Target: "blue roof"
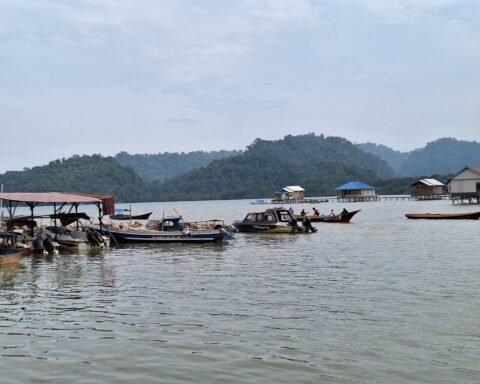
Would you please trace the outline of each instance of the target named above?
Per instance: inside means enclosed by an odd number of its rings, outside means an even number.
[[[353,181],[345,184],[336,188],[336,190],[359,190],[372,189],[376,189],[376,188],[361,182],[357,181]]]

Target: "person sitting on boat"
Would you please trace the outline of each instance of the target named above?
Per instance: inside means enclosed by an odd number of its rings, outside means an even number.
[[[311,221],[308,216],[305,216],[302,222],[302,224],[306,233],[312,232],[313,233],[317,232],[317,230],[316,228],[312,226]]]
[[[294,211],[292,207],[291,208],[290,206],[289,211],[293,216],[294,212]]]
[[[335,216],[335,214],[333,210],[334,209],[332,209],[329,215],[331,216]]]
[[[288,226],[291,226],[292,228],[292,232],[297,231],[301,231],[301,228],[299,227],[297,219],[295,217],[291,217],[289,221],[288,222]]]
[[[320,216],[320,213],[314,206],[313,209],[314,216]]]
[[[306,212],[303,208],[300,214],[302,216],[306,216]]]

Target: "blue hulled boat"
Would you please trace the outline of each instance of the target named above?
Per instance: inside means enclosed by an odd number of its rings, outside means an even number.
[[[134,228],[125,230],[103,227],[94,229],[104,235],[108,235],[115,241],[121,243],[197,243],[220,242],[228,240],[233,237],[232,233],[224,228],[216,221],[209,221],[184,223],[182,216],[176,216],[153,220],[149,220],[144,229],[137,229]]]
[[[21,259],[23,252],[18,250],[16,247],[16,238],[15,234],[6,232],[0,232],[0,265],[15,263],[18,263]]]

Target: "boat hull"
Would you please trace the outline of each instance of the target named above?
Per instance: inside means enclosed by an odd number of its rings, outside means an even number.
[[[440,220],[462,220],[460,219],[467,220],[478,220],[480,217],[480,212],[472,212],[468,213],[426,213],[404,214],[409,219],[419,219]]]
[[[16,264],[20,262],[22,257],[23,253],[15,249],[1,249],[0,252],[0,265]]]
[[[114,239],[116,242],[123,243],[205,243],[222,242],[229,239],[231,236],[226,230],[204,231],[146,231],[142,230],[136,231],[128,231],[104,229],[100,229],[96,228],[95,230]]]
[[[138,215],[133,215],[119,214],[109,215],[110,219],[115,220],[148,220],[152,212],[149,212],[149,213]]]
[[[252,223],[234,222],[233,225],[239,232],[260,233],[296,233],[301,232],[302,227],[298,227],[297,226],[298,230],[293,227],[285,225],[281,225],[268,223]]]

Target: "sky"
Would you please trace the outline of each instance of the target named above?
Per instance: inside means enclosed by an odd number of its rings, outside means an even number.
[[[355,143],[374,142],[402,151],[409,151],[442,137],[473,141],[478,139],[480,114],[480,2],[475,0],[83,0],[0,0],[0,173],[45,164],[56,159],[87,154],[112,156],[121,151],[133,154],[244,149],[256,139],[277,140],[285,136],[312,133],[343,137]]]

